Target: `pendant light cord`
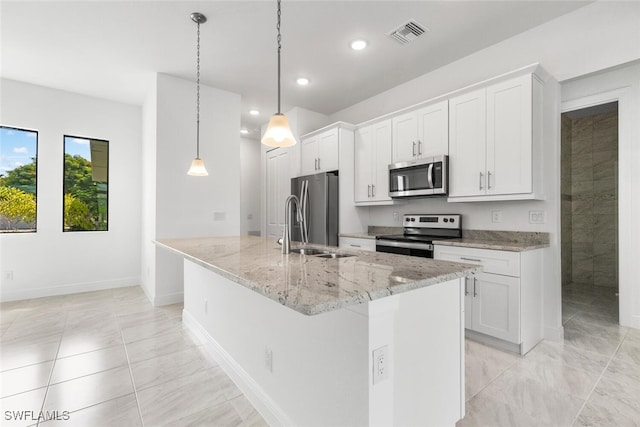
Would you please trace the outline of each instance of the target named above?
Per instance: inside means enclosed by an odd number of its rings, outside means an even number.
[[[278,42],[277,56],[278,78],[277,77],[278,95],[278,103],[277,114],[281,114],[281,0],[277,0],[277,44]]]
[[[197,115],[197,154],[196,158],[200,158],[199,153],[199,144],[200,122],[199,118],[200,114],[200,22],[197,22],[197,109],[196,107]]]

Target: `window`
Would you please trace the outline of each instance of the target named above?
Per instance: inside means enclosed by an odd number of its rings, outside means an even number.
[[[36,232],[37,180],[37,147],[38,135],[37,131],[15,128],[0,125],[0,233]]]
[[[72,136],[64,136],[64,218],[63,231],[108,231],[108,141]]]

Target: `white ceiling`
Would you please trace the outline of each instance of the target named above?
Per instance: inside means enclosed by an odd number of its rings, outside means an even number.
[[[141,105],[156,71],[195,81],[196,24],[189,17],[194,10],[206,15],[209,21],[201,26],[201,80],[204,84],[242,94],[242,125],[255,131],[276,111],[276,0],[260,1],[17,1],[0,0],[1,72],[2,77],[123,102]],[[569,1],[320,1],[282,0],[282,111],[298,106],[326,114],[333,113],[474,52],[583,6],[590,2]],[[386,36],[388,32],[411,18],[430,29],[423,37],[403,46]],[[370,47],[360,52],[351,51],[349,44],[355,37],[367,40]],[[299,87],[294,82],[299,75],[312,80],[308,87]],[[258,118],[247,115],[248,108],[256,108],[262,112]]]

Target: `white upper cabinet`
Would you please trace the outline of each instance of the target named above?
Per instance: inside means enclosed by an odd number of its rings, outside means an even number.
[[[486,167],[485,157],[486,149],[486,89],[482,89],[465,94],[450,100],[449,163],[450,178],[449,185],[449,196],[472,196],[484,194]]]
[[[437,155],[448,154],[448,101],[446,100],[410,112],[399,115],[393,118],[393,144],[392,163],[414,160]]]
[[[487,194],[505,194],[532,193],[532,75],[527,75],[522,77],[488,87],[487,94]]]
[[[306,137],[302,139],[301,148],[301,174],[306,175],[335,170],[339,169],[339,130],[337,126],[321,133]]]
[[[535,151],[540,149],[539,133],[540,121],[533,113],[534,104],[540,101],[541,83],[531,73],[470,92],[450,99],[449,124],[449,156],[450,184],[449,201],[534,199],[539,197],[540,184],[542,177]]]
[[[355,135],[354,153],[355,157],[355,177],[354,200],[357,205],[391,204],[393,200],[389,197],[388,166],[391,161],[392,124],[390,120],[384,120],[373,124],[358,128]]]
[[[449,151],[449,130],[448,126],[449,114],[449,104],[447,100],[425,107],[417,111],[418,137],[419,144],[418,147],[418,153],[420,157],[427,157],[443,155],[447,155]]]

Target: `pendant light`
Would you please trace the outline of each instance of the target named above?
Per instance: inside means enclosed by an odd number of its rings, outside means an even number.
[[[281,25],[281,1],[277,0],[277,42],[278,46],[277,51],[278,77],[277,75],[278,89],[278,112],[271,117],[266,131],[261,141],[264,145],[272,147],[288,147],[296,144],[297,142],[291,131],[287,117],[281,113],[281,37],[280,29]]]
[[[196,158],[192,161],[191,166],[187,173],[188,175],[195,176],[208,176],[208,173],[202,160],[199,155],[200,118],[199,120],[200,112],[200,24],[205,23],[207,19],[206,16],[200,13],[195,12],[190,15],[192,20],[197,24],[197,94],[196,101],[197,105],[196,112],[196,118],[197,130],[196,137],[197,151]]]

